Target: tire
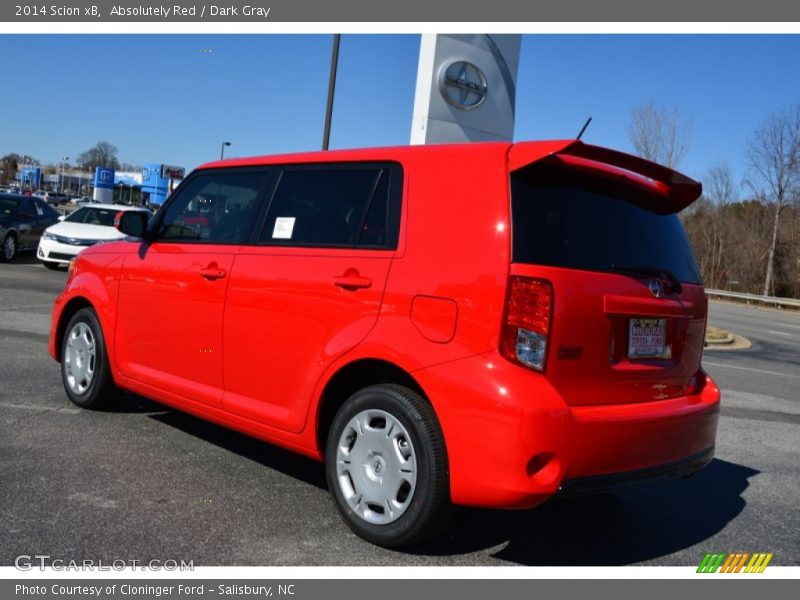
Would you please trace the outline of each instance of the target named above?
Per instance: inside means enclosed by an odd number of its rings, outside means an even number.
[[[434,536],[447,524],[449,513],[449,475],[446,450],[440,427],[432,408],[419,394],[399,385],[376,385],[361,390],[350,397],[338,411],[331,425],[326,446],[325,470],[329,489],[342,518],[354,533],[371,543],[390,548],[407,547]]]
[[[114,385],[101,326],[94,310],[88,307],[81,309],[74,314],[67,325],[61,344],[61,366],[62,382],[69,399],[77,406],[88,409],[104,409],[118,396],[118,389]]]
[[[10,262],[15,258],[18,248],[18,243],[16,235],[14,232],[7,234],[3,241],[2,248],[0,248],[0,262]]]
[[[51,261],[42,261],[42,263],[47,269],[54,270],[59,270],[62,265],[59,263]]]

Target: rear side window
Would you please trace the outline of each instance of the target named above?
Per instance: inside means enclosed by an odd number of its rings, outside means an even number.
[[[398,235],[401,171],[398,165],[360,165],[334,166],[329,165],[309,167],[288,168],[283,171],[272,199],[261,236],[261,242],[273,245],[339,247],[396,248]]]
[[[544,165],[532,165],[511,174],[513,262],[595,271],[613,271],[620,266],[665,269],[670,271],[680,280],[687,283],[700,284],[701,280],[689,243],[678,217],[674,214],[657,214],[637,205],[635,196],[627,194],[625,200],[614,195],[611,187],[592,176]]]
[[[215,243],[243,243],[248,240],[251,228],[258,212],[259,202],[272,174],[264,171],[213,171],[198,175],[185,182],[176,193],[159,224],[155,237],[161,241],[175,241]]]
[[[37,213],[41,216],[52,218],[57,218],[58,212],[41,199],[37,198],[33,200],[37,209]]]
[[[20,212],[24,217],[28,218],[32,218],[36,216],[36,212],[34,208],[33,203],[28,199],[23,199],[20,204]]]

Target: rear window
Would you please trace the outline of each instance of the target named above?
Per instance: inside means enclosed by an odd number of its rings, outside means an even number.
[[[594,271],[614,271],[614,267],[624,266],[670,270],[682,283],[701,284],[701,278],[681,223],[676,214],[657,214],[635,204],[635,195],[627,194],[624,199],[613,194],[613,187],[597,178],[581,173],[544,165],[532,165],[511,174],[513,262],[544,265]]]

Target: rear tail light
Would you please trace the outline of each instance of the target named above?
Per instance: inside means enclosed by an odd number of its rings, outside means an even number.
[[[552,284],[547,280],[516,276],[509,278],[509,288],[500,347],[501,354],[509,360],[540,371],[544,371],[552,311],[553,295]]]

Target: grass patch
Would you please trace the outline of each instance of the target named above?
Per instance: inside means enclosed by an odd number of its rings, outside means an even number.
[[[723,340],[727,338],[730,334],[730,332],[721,328],[712,326],[708,326],[706,333],[706,340]]]

